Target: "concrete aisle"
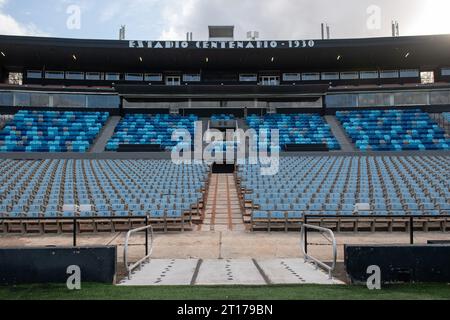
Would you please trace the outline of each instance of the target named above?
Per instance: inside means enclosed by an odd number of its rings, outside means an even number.
[[[102,131],[100,132],[98,137],[94,143],[90,151],[92,153],[100,153],[104,151],[107,143],[112,136],[113,136],[115,129],[119,122],[120,122],[121,118],[120,116],[113,116],[109,118]]]
[[[341,151],[346,152],[352,152],[357,151],[350,139],[347,135],[344,129],[341,124],[337,119],[335,116],[325,116],[325,119],[330,126],[331,128],[332,134],[335,136],[339,143],[341,147]]]
[[[239,203],[239,200],[235,183],[235,179],[233,174],[213,174],[211,178],[205,212],[205,218],[201,227],[201,231],[217,231],[221,232],[228,231],[245,231],[245,226],[243,222],[243,217]]]

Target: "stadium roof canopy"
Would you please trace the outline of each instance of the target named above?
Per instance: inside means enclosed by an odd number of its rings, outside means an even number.
[[[40,69],[105,71],[127,72],[150,70],[154,71],[211,69],[216,70],[301,70],[334,71],[355,69],[408,68],[445,66],[449,64],[450,35],[434,35],[432,36],[395,37],[382,38],[290,41],[238,41],[219,43],[205,41],[189,42],[90,40],[11,36],[0,36],[0,66],[7,70]]]

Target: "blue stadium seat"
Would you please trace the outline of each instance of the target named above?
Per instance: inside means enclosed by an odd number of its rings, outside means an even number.
[[[262,117],[252,115],[246,118],[249,128],[256,130],[256,133],[259,134],[260,130],[267,130],[269,140],[268,145],[270,145],[271,129],[279,129],[279,144],[281,149],[284,150],[286,144],[326,144],[330,150],[339,150],[340,146],[336,139],[332,134],[329,126],[321,116],[312,114],[268,114]],[[260,146],[267,148],[264,144]]]
[[[36,111],[20,110],[14,117],[4,128],[0,133],[0,152],[87,152],[108,118],[109,114],[105,112],[78,112]]]
[[[284,219],[287,212],[287,219],[297,219],[305,215],[353,216],[356,203],[369,203],[372,210],[357,212],[361,216],[373,215],[384,216],[430,215],[437,216],[450,213],[450,190],[449,179],[445,179],[450,171],[449,156],[319,156],[281,157],[279,172],[273,176],[264,176],[260,174],[261,165],[239,165],[237,174],[242,188],[252,193],[243,193],[244,200],[254,205],[253,218],[259,220],[269,219],[270,215],[276,219]]]
[[[120,122],[117,126],[114,134],[107,144],[106,150],[111,151],[117,151],[120,144],[154,144],[159,145],[166,150],[171,150],[178,142],[172,140],[172,134],[179,129],[187,130],[193,138],[195,131],[195,123],[199,118],[193,114],[187,117],[177,115],[161,114],[154,115],[134,114],[127,114]]]
[[[450,140],[441,127],[426,113],[418,109],[413,110],[365,110],[337,112],[336,116],[358,149],[362,151],[389,151],[412,150],[450,150]]]

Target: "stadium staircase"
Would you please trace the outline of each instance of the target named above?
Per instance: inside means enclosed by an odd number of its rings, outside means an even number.
[[[240,207],[239,199],[236,187],[235,178],[233,174],[213,174],[210,181],[204,219],[201,227],[201,231],[241,231],[245,230],[242,213]]]
[[[330,279],[328,275],[325,271],[316,268],[313,264],[304,262],[304,259],[299,258],[295,259],[271,259],[263,260],[246,258],[246,259],[152,259],[130,275],[130,277],[120,281],[119,286],[160,286],[183,285],[262,285],[285,284],[322,284],[326,285],[343,284],[340,280],[334,279]]]
[[[95,153],[99,153],[105,151],[106,144],[113,135],[116,127],[122,118],[119,116],[111,116],[100,133],[98,137],[94,143],[90,151],[90,152]]]
[[[340,123],[336,118],[335,116],[325,116],[325,119],[330,126],[331,131],[338,141],[341,147],[341,151],[347,152],[351,152],[356,151],[356,150],[350,139],[347,135],[344,129]]]

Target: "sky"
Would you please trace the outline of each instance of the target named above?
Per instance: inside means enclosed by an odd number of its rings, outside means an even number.
[[[321,38],[320,23],[327,22],[331,29],[331,38],[350,38],[391,36],[391,20],[399,21],[401,36],[450,33],[450,21],[447,17],[450,11],[450,0],[39,0],[0,0],[0,34],[97,39],[118,39],[120,25],[126,25],[126,40],[185,40],[187,32],[193,32],[193,40],[208,40],[207,25],[235,25],[235,40],[245,40],[247,31],[258,31],[261,39],[279,40],[284,39],[317,39]]]

